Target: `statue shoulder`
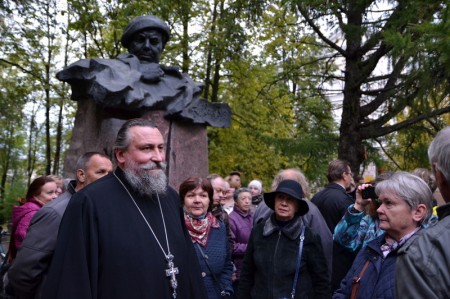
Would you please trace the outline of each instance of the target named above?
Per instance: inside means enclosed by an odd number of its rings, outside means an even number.
[[[182,73],[181,72],[180,67],[176,66],[172,66],[160,65],[161,69],[165,72],[164,73],[170,76],[172,76],[180,78],[180,79],[184,77]]]
[[[66,67],[61,71],[56,74],[57,78],[62,81],[69,82],[72,80],[90,80],[94,76],[106,69],[113,69],[119,72],[125,72],[133,66],[120,59],[88,58],[90,59],[82,59],[75,62],[71,64]]]

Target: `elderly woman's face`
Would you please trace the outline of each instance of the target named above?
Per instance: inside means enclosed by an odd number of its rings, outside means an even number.
[[[130,53],[136,55],[141,62],[144,63],[146,62],[159,63],[161,54],[163,50],[163,41],[162,34],[156,30],[148,29],[137,33],[133,36],[128,49]]]
[[[200,187],[196,188],[187,192],[184,198],[184,209],[190,214],[196,217],[202,216],[207,213],[208,208],[210,200],[208,194],[208,192],[204,190]]]
[[[380,228],[384,230],[392,237],[398,240],[414,230],[418,226],[418,222],[414,220],[415,210],[410,208],[410,206],[402,199],[392,192],[382,191],[379,196],[380,206],[377,210],[380,222]]]
[[[257,195],[261,194],[261,192],[255,185],[251,185],[247,188],[251,191],[251,195],[253,196],[257,196]]]
[[[238,199],[235,204],[235,205],[244,212],[246,212],[250,211],[252,201],[251,200],[252,198],[251,193],[247,192],[242,192],[240,193],[239,194]]]
[[[299,205],[296,199],[284,193],[280,193],[275,194],[274,210],[277,220],[284,221],[288,221],[294,218],[295,214],[299,207]]]

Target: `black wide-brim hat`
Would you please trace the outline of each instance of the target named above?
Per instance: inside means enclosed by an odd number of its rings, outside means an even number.
[[[279,184],[275,191],[268,193],[264,193],[264,200],[266,204],[270,209],[274,210],[275,197],[277,193],[284,193],[290,196],[298,201],[299,208],[295,215],[301,216],[305,215],[309,211],[309,207],[307,203],[304,199],[304,194],[301,185],[297,182],[293,180],[282,180]]]

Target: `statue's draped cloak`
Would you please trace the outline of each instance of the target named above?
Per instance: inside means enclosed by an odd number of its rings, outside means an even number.
[[[57,78],[62,81],[67,82],[72,86],[72,100],[91,98],[98,104],[108,108],[121,109],[134,112],[153,110],[164,110],[166,118],[182,120],[189,120],[195,123],[211,125],[217,127],[229,127],[231,118],[231,111],[228,105],[220,103],[211,103],[201,99],[202,85],[194,82],[190,77],[180,72],[178,67],[168,67],[155,63],[141,64],[137,57],[131,54],[124,54],[115,59],[82,59],[70,65],[65,69],[57,74]]]

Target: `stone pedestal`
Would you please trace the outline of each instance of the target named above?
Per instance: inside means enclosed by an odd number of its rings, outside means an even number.
[[[169,185],[178,190],[179,184],[189,176],[197,176],[206,177],[208,173],[208,151],[206,125],[194,124],[190,122],[168,120],[164,118],[164,111],[157,110],[155,111],[145,111],[141,117],[150,119],[157,125],[163,136],[166,143],[166,154],[167,172]],[[116,138],[117,132],[125,121],[138,116],[124,111],[106,109],[98,105],[91,99],[78,100],[78,107],[75,119],[71,142],[64,164],[64,177],[74,177],[77,158],[85,152],[96,151],[107,154],[114,162],[112,148]]]

